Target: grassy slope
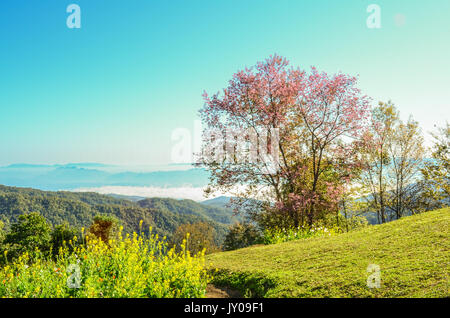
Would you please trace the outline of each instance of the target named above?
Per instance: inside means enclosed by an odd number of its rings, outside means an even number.
[[[227,252],[213,254],[208,257],[211,266],[218,269],[214,283],[238,289],[248,296],[281,297],[449,297],[450,245],[449,238],[450,208],[408,217],[382,225],[371,226],[367,228],[333,237],[313,238],[274,245],[253,247]],[[369,264],[378,264],[381,269],[381,288],[368,289],[366,282],[369,275],[367,268]]]

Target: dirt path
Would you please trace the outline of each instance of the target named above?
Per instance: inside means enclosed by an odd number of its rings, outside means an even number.
[[[225,287],[217,287],[211,284],[210,283],[207,287],[206,292],[206,298],[242,298],[242,297],[238,291]]]

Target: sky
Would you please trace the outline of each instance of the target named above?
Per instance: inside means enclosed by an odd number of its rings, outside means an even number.
[[[262,60],[275,53],[285,57],[294,65],[307,70],[312,66],[330,73],[342,72],[359,76],[359,88],[376,102],[393,100],[405,120],[410,114],[420,123],[425,133],[433,129],[434,125],[443,126],[449,117],[450,101],[449,77],[450,71],[450,0],[417,1],[413,0],[318,0],[314,1],[290,0],[192,0],[188,1],[138,0],[16,0],[0,1],[0,166],[15,163],[48,164],[75,162],[97,162],[120,165],[171,164],[171,151],[176,141],[170,139],[175,128],[186,128],[192,131],[203,103],[202,92],[214,93],[224,88],[235,72]],[[66,7],[73,2],[81,7],[81,28],[68,28]],[[367,6],[377,3],[381,10],[381,28],[367,28]]]

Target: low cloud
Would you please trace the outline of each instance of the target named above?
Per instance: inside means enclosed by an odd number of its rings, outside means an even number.
[[[113,186],[91,187],[74,189],[73,192],[94,192],[102,194],[112,194],[143,197],[159,197],[163,198],[186,199],[197,201],[202,201],[222,196],[233,197],[238,196],[239,193],[243,193],[248,188],[242,185],[238,185],[226,192],[220,192],[218,191],[211,194],[207,197],[204,196],[204,191],[207,187],[195,187],[191,186],[175,187],[162,187],[146,186],[142,187],[136,186]],[[260,188],[259,194],[252,197],[262,200],[267,197],[267,193],[271,190],[266,185]]]
[[[159,197],[181,199],[190,199],[196,201],[202,201],[208,199],[204,197],[204,187],[175,187],[171,188],[155,187],[118,186],[101,186],[103,187],[85,188],[81,188],[73,190],[75,192],[94,192],[102,194],[114,194],[131,196],[150,197]],[[213,197],[215,197],[223,194],[217,195]]]

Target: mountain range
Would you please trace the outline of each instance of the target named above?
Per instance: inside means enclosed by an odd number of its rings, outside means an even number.
[[[127,199],[86,192],[81,193],[62,191],[55,192],[38,190],[30,188],[20,188],[0,185],[0,220],[8,227],[18,220],[19,215],[32,212],[37,212],[43,215],[52,226],[65,223],[77,228],[88,227],[96,215],[103,214],[114,216],[118,219],[126,232],[140,231],[139,222],[143,221],[143,230],[152,227],[154,233],[170,238],[179,225],[205,222],[211,225],[215,230],[215,241],[217,245],[221,245],[227,232],[229,225],[236,221],[231,210],[222,207],[199,203],[191,200],[179,200],[167,198],[148,198],[134,201]]]
[[[170,167],[171,170],[148,171],[143,168],[136,171],[128,170],[124,167],[106,165],[99,163],[70,163],[62,165],[42,165],[16,164],[0,167],[0,183],[8,186],[23,187],[29,187],[48,191],[71,190],[82,188],[90,188],[107,186],[164,187],[181,187],[185,186],[196,187],[204,187],[208,182],[209,175],[207,170],[182,167]],[[180,168],[175,171],[174,168]]]

